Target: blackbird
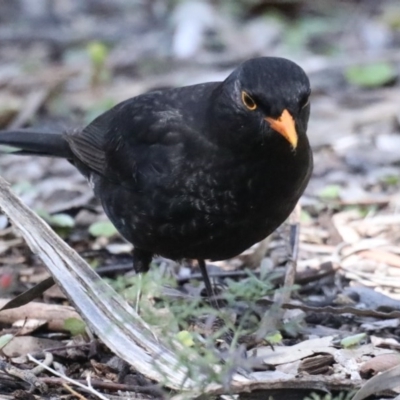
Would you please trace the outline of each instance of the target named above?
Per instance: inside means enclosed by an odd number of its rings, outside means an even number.
[[[87,178],[108,217],[123,237],[134,245],[133,266],[138,273],[147,271],[154,254],[177,260],[185,258],[198,260],[208,294],[212,293],[204,259],[219,260],[233,257],[269,235],[288,217],[308,183],[312,169],[312,154],[306,134],[310,110],[309,102],[310,84],[305,72],[296,64],[284,58],[262,57],[246,61],[240,65],[222,82],[212,82],[177,88],[152,91],[124,101],[98,117],[83,130],[64,133],[46,133],[38,131],[14,130],[0,132],[0,144],[13,146],[16,154],[48,156],[66,158]]]

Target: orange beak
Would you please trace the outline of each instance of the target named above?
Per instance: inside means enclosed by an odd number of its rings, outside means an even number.
[[[270,124],[271,128],[279,133],[291,144],[293,149],[296,149],[298,140],[297,132],[296,132],[294,119],[289,112],[285,109],[279,118],[275,119],[268,117],[264,119]]]

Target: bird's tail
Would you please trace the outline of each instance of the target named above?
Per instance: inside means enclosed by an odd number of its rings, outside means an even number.
[[[68,159],[72,157],[72,153],[67,141],[62,133],[49,133],[27,130],[5,130],[0,132],[0,153],[8,153],[22,155],[32,155],[68,158]]]

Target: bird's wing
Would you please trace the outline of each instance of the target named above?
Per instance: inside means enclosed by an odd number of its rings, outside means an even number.
[[[90,169],[104,175],[106,171],[106,151],[104,150],[105,138],[105,132],[98,124],[91,124],[81,132],[68,135],[67,138],[71,149],[75,156],[86,166]]]
[[[171,167],[171,161],[176,159],[170,154],[179,151],[179,141],[186,128],[177,110],[151,108],[152,107],[143,108],[140,103],[136,103],[134,98],[118,105],[97,118],[82,131],[68,135],[67,140],[73,153],[84,168],[95,172],[112,181],[129,189],[137,190],[148,181],[153,181],[159,179],[161,175],[168,175]]]
[[[215,82],[173,89],[150,92],[120,103],[110,110],[99,116],[81,132],[74,134],[68,135],[67,140],[72,151],[83,167],[100,174],[104,177],[132,190],[140,190],[146,185],[157,185],[162,179],[164,186],[172,170],[179,170],[185,158],[184,153],[188,151],[186,144],[191,143],[190,149],[198,150],[202,141],[201,126],[204,122],[207,108],[199,105],[206,103],[213,90],[220,83]]]

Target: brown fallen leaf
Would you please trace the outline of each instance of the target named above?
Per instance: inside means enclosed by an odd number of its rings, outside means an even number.
[[[334,362],[334,357],[330,354],[321,354],[319,355],[315,355],[311,357],[308,357],[302,360],[299,366],[299,372],[301,372],[313,375],[324,374],[332,374],[333,370],[332,371],[332,366]]]
[[[397,365],[377,375],[376,375],[366,382],[362,387],[355,395],[352,400],[362,400],[367,397],[373,394],[378,393],[382,391],[397,388],[399,385],[400,369],[400,365]]]
[[[400,268],[400,256],[383,250],[373,249],[375,250],[365,250],[358,253],[359,256],[363,258],[371,259],[378,262],[387,264],[395,267]]]
[[[39,338],[31,336],[19,336],[13,338],[2,350],[4,354],[8,357],[17,357],[25,355],[29,353],[33,353],[44,350],[50,348],[58,347],[62,346],[62,343],[58,341],[44,338]]]
[[[8,310],[4,310],[0,312],[0,323],[8,324],[12,324],[19,320],[32,319],[45,320],[47,323],[47,328],[52,331],[67,331],[64,327],[65,320],[71,318],[81,319],[78,313],[72,308],[74,307],[33,302],[32,302],[24,306]],[[0,299],[0,308],[4,306],[10,299]]]
[[[375,357],[369,360],[362,365],[360,369],[360,373],[363,378],[369,377],[376,374],[390,369],[400,364],[400,354],[396,353],[391,353],[387,354],[382,354]]]
[[[25,336],[31,333],[45,325],[48,321],[43,319],[42,320],[36,319],[29,319],[27,320],[19,320],[14,322],[13,325],[14,328],[19,328],[18,332],[18,336]]]
[[[357,231],[357,230],[351,227],[349,223],[355,219],[359,218],[357,211],[351,210],[349,211],[344,211],[337,213],[332,217],[332,221],[334,226],[341,237],[342,241],[349,243],[358,243],[360,240],[360,236]]]

